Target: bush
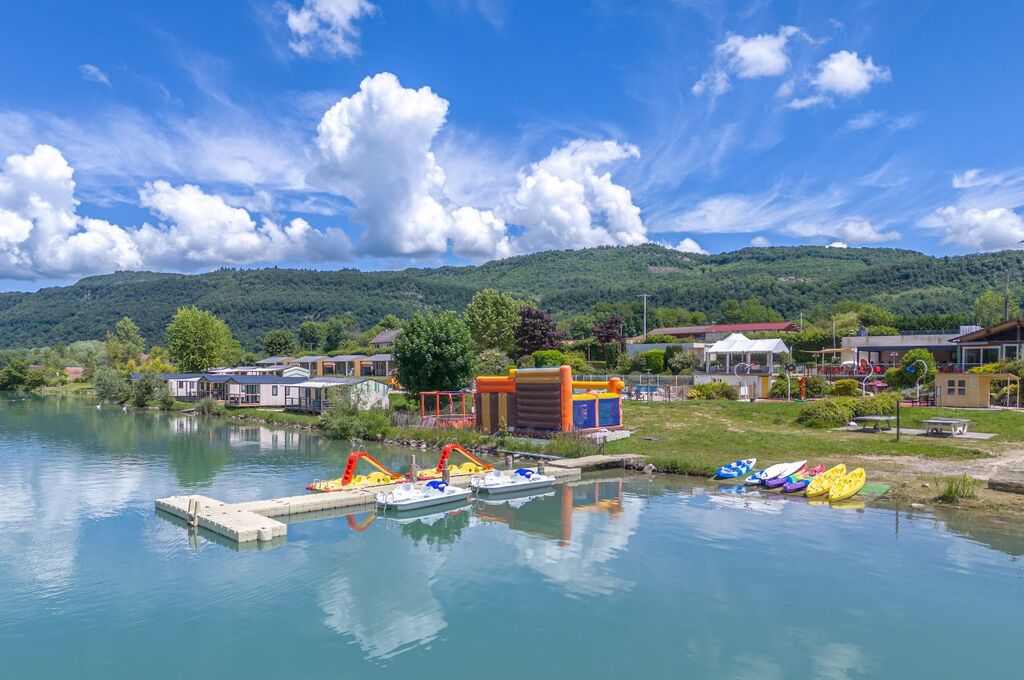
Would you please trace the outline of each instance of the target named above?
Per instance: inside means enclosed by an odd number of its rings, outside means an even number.
[[[851,379],[840,379],[833,385],[831,395],[838,397],[856,397],[861,395],[861,385],[857,380]]]
[[[622,354],[622,348],[620,344],[616,343],[598,344],[592,352],[593,361],[604,361],[608,366],[613,366],[617,364]]]
[[[824,428],[838,427],[849,423],[854,416],[851,399],[847,398],[827,398],[804,405],[797,418],[797,422],[807,427]]]
[[[872,415],[895,415],[898,395],[894,393],[885,393],[872,397],[829,397],[809,404],[803,407],[796,421],[804,426],[825,428],[838,427],[849,423],[856,417]]]
[[[588,363],[584,354],[578,351],[563,352],[564,363],[570,366],[574,373],[588,373],[592,372],[592,368]]]
[[[674,336],[665,334],[650,334],[641,342],[644,344],[652,344],[673,343],[678,342],[678,338]]]
[[[883,379],[891,389],[901,389],[907,386],[907,375],[901,367],[893,367],[886,369]]]
[[[144,373],[136,380],[131,384],[129,398],[133,406],[140,407],[145,407],[156,398],[162,386],[166,389],[166,382],[159,379],[158,376],[152,373]]]
[[[807,398],[818,398],[826,396],[830,393],[831,388],[826,378],[820,375],[811,375],[806,377],[805,386],[805,393]]]
[[[108,403],[124,403],[130,397],[130,387],[124,375],[119,371],[110,367],[104,367],[97,370],[94,381],[94,390],[98,399]]]
[[[711,400],[723,399],[734,400],[738,399],[738,393],[735,387],[723,382],[713,382],[693,386],[689,389],[688,398],[694,399]]]
[[[389,410],[378,408],[365,408],[357,393],[345,387],[339,387],[331,390],[330,398],[333,405],[322,417],[322,424],[328,437],[336,439],[381,439],[389,434],[391,427],[391,414]]]
[[[519,358],[517,362],[517,368],[532,368],[536,367],[536,363],[534,357],[530,353]]]
[[[566,363],[566,356],[559,350],[552,350],[538,350],[532,353],[534,361],[534,366],[538,368],[545,367],[555,367],[560,366]]]
[[[221,415],[226,411],[224,405],[213,399],[209,398],[201,399],[196,405],[195,410],[196,414],[208,416]]]
[[[162,410],[173,410],[177,403],[176,399],[171,395],[170,390],[165,381],[158,391],[157,401],[159,406]]]
[[[666,368],[665,357],[665,350],[659,349],[652,349],[643,353],[646,368],[652,372],[659,374],[664,372]]]
[[[937,366],[933,355],[928,350],[919,348],[910,350],[903,355],[901,359],[902,367],[906,375],[906,384],[911,385],[915,384],[919,377],[919,373],[910,373],[907,369],[912,365],[919,360],[923,361],[927,367],[927,372],[922,384],[926,383],[934,379],[937,372]],[[919,365],[916,369],[920,370]]]

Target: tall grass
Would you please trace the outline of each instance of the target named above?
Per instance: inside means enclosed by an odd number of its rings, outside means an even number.
[[[592,439],[587,438],[576,432],[565,432],[554,436],[544,449],[544,453],[569,458],[577,458],[601,453],[602,447]]]
[[[938,499],[947,502],[956,502],[962,499],[973,499],[977,498],[977,485],[976,480],[967,475],[944,477],[937,479],[937,485],[943,490]]]

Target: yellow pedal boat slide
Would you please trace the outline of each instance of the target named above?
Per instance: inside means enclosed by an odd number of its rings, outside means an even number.
[[[844,500],[853,496],[859,492],[866,482],[866,474],[863,468],[857,468],[832,485],[829,491],[829,501],[832,502]]]
[[[847,474],[847,470],[845,464],[840,463],[813,479],[806,489],[806,496],[810,498],[827,495],[833,485]]]

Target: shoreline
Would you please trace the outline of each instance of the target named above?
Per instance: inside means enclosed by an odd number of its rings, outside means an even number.
[[[959,509],[991,515],[1019,516],[1024,514],[1024,495],[988,489],[986,472],[994,471],[995,465],[1010,460],[1024,471],[1024,443],[1013,441],[999,454],[978,452],[977,456],[958,459],[908,454],[846,455],[841,458],[833,451],[812,457],[816,461],[829,465],[841,462],[867,468],[870,481],[888,484],[892,487],[884,499],[923,509],[933,507]],[[495,454],[503,445],[472,430],[427,430],[395,427],[393,435],[376,442],[381,444],[423,450],[437,448],[455,441],[473,452]],[[697,452],[679,453],[686,449],[682,443],[669,455],[642,451],[642,441],[659,439],[655,437],[635,437],[614,442],[610,449],[601,448],[602,452],[635,455],[654,465],[656,472],[710,480],[708,466]],[[206,416],[237,423],[253,423],[271,427],[303,431],[327,437],[316,416],[253,409],[257,412],[232,411]],[[966,475],[976,480],[977,498],[951,502],[940,498],[942,477]],[[167,410],[151,407],[129,409],[194,415],[189,407]],[[47,392],[43,396],[93,396],[86,390]],[[759,454],[765,464],[783,460],[776,452]],[[517,451],[519,455],[543,454],[543,451]],[[804,433],[808,438],[819,432],[809,430]],[[644,466],[636,465],[625,469],[640,470]],[[785,458],[798,457],[795,453]],[[812,456],[799,454],[800,458]]]

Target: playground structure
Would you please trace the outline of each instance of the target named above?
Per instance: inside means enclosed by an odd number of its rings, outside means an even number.
[[[495,469],[490,465],[483,462],[458,444],[451,443],[444,447],[435,468],[427,470],[420,470],[417,476],[418,480],[426,480],[439,479],[443,477],[445,467],[448,466],[449,476],[463,476],[476,474]],[[462,464],[448,465],[452,452],[458,452],[468,461]]]
[[[316,480],[304,488],[308,491],[322,493],[379,486],[411,481],[409,475],[400,474],[389,469],[365,451],[354,451],[349,456],[342,477],[331,480]],[[435,468],[417,471],[416,480],[423,481],[443,478],[447,467],[449,476],[464,476],[482,473],[494,469],[491,465],[485,463],[458,444],[451,443],[443,448]],[[376,469],[368,474],[355,474],[360,461],[365,461]],[[461,464],[449,464],[453,451],[461,454],[467,461]]]
[[[420,393],[420,426],[427,428],[442,428],[469,429],[475,426],[475,418],[473,412],[473,401],[474,393],[469,391],[425,391]]]
[[[510,369],[508,376],[481,376],[476,379],[475,410],[475,426],[486,434],[492,434],[505,427],[510,431],[543,432],[559,432],[603,429],[618,429],[622,427],[621,394],[625,384],[618,377],[604,381],[573,381],[571,367],[563,365],[559,367],[526,369]],[[574,390],[585,390],[581,394]]]
[[[305,490],[321,493],[369,487],[395,483],[406,480],[404,476],[394,472],[386,467],[365,451],[357,451],[350,454],[342,477],[331,480],[314,480]],[[356,475],[355,471],[361,459],[367,461],[376,470],[364,475]]]

